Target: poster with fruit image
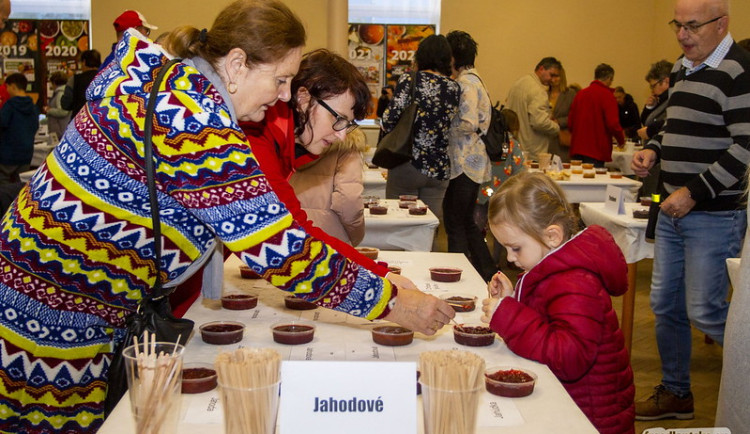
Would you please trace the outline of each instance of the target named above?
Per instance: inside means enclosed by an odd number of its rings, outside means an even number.
[[[84,20],[41,20],[38,25],[41,50],[45,59],[50,63],[54,65],[67,63],[71,60],[76,60],[81,51],[89,50],[88,21]],[[47,72],[54,72],[50,70]]]
[[[412,70],[414,55],[420,42],[428,36],[435,34],[435,25],[387,25],[386,53],[385,81],[387,85],[395,86],[400,76]]]
[[[40,89],[38,75],[39,71],[40,59],[38,47],[38,38],[36,32],[36,27],[37,21],[33,20],[11,20],[6,23],[5,27],[0,33],[0,56],[2,67],[2,72],[3,78],[10,74],[18,72],[23,73],[29,81],[29,85],[27,91],[31,93],[38,93]]]
[[[350,24],[348,35],[348,47],[349,61],[356,66],[365,78],[371,93],[373,108],[372,112],[368,114],[368,118],[372,119],[376,118],[374,108],[380,95],[380,90],[383,86],[384,80],[385,25],[379,24]]]

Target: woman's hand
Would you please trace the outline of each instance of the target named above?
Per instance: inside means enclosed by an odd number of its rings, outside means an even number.
[[[451,306],[438,298],[415,289],[400,288],[399,288],[395,304],[390,312],[384,319],[394,322],[402,326],[427,335],[432,335],[455,316],[455,312]]]
[[[409,289],[418,290],[417,286],[409,279],[399,274],[394,273],[390,272],[386,274],[386,279],[399,288],[399,292],[402,289]]]

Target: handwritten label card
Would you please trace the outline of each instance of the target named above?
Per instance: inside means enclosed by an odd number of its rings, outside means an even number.
[[[282,363],[282,389],[279,426],[281,434],[349,434],[353,432],[360,434],[412,434],[417,431],[416,388],[416,364],[412,362],[305,362],[287,361]]]
[[[617,187],[613,185],[607,185],[606,192],[605,206],[604,209],[608,212],[614,214],[625,214],[625,191],[623,188]]]

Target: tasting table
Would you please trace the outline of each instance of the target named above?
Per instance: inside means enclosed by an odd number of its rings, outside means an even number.
[[[371,196],[375,196],[384,200],[386,189],[386,181],[385,174],[387,174],[387,170],[379,168],[370,168],[366,166],[363,172],[363,190],[362,197]]]
[[[434,235],[439,223],[437,218],[432,211],[428,209],[426,215],[411,215],[406,208],[399,208],[399,199],[381,199],[380,204],[389,207],[386,215],[372,215],[369,209],[364,209],[365,223],[365,236],[359,245],[387,250],[428,251],[432,249]],[[418,201],[419,205],[424,205],[422,201]]]
[[[579,210],[583,221],[586,225],[600,225],[608,230],[623,253],[628,267],[628,289],[623,299],[621,318],[621,327],[625,340],[626,347],[630,353],[632,341],[637,264],[641,259],[653,258],[654,254],[653,243],[646,240],[645,235],[647,223],[647,219],[637,219],[633,217],[633,210],[649,209],[639,203],[625,203],[625,214],[615,214],[606,210],[604,203],[584,203],[580,204]]]
[[[593,178],[583,178],[583,174],[571,174],[570,179],[560,180],[555,180],[566,195],[567,200],[572,203],[595,202],[604,202],[606,199],[606,190],[608,185],[613,185],[624,189],[630,193],[633,199],[638,198],[638,191],[643,183],[626,177],[616,179],[611,178],[609,174],[598,174]]]
[[[184,363],[197,362],[212,363],[218,352],[234,350],[240,346],[274,348],[281,354],[283,360],[381,361],[416,362],[422,351],[457,349],[474,352],[485,359],[487,367],[506,365],[529,369],[538,375],[535,391],[525,398],[501,398],[483,391],[479,401],[479,412],[476,434],[523,433],[527,434],[568,433],[582,434],[598,432],[571,399],[561,384],[546,366],[520,357],[512,353],[498,337],[489,347],[465,347],[454,342],[450,325],[442,328],[436,335],[429,337],[416,332],[413,343],[400,347],[381,346],[372,342],[370,329],[381,322],[372,322],[321,308],[309,311],[296,311],[285,309],[283,299],[286,293],[272,287],[266,281],[242,279],[239,275],[239,259],[232,255],[225,264],[224,293],[250,293],[260,296],[256,309],[241,311],[223,310],[216,301],[198,300],[185,315],[196,321],[196,332],[186,346]],[[379,259],[401,267],[404,275],[412,279],[419,288],[436,296],[459,295],[474,295],[480,299],[486,296],[486,285],[462,253],[380,252]],[[203,434],[224,433],[220,406],[215,401],[219,394],[216,389],[205,393],[183,396],[181,417],[177,432],[181,434]],[[246,324],[244,338],[240,343],[224,346],[215,346],[204,343],[197,332],[198,325],[214,320],[237,320]],[[314,340],[307,344],[292,346],[273,343],[270,327],[277,322],[300,319],[315,322],[316,328]],[[127,394],[106,421],[99,432],[105,434],[134,433],[134,424]],[[428,268],[448,266],[464,269],[460,282],[444,283],[431,281]],[[482,310],[478,307],[474,312],[456,313],[458,323],[478,323]],[[417,415],[418,433],[423,433],[421,398],[417,398]],[[377,427],[358,426],[357,433],[377,433]]]

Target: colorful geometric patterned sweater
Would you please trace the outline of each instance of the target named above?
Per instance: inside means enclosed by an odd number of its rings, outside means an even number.
[[[61,142],[27,184],[0,223],[0,432],[90,432],[99,428],[112,348],[123,336],[125,319],[151,289],[155,279],[154,243],[143,159],[143,136],[146,105],[155,75],[168,60],[160,47],[128,31],[116,48],[115,61],[100,72],[87,90],[87,102],[67,130]],[[395,290],[390,283],[346,259],[297,226],[260,171],[247,142],[215,85],[193,67],[180,62],[171,67],[160,87],[153,127],[153,141],[162,230],[162,258],[160,266],[164,282],[179,282],[192,273],[216,246],[216,238],[273,285],[322,306],[373,320],[386,315]]]

